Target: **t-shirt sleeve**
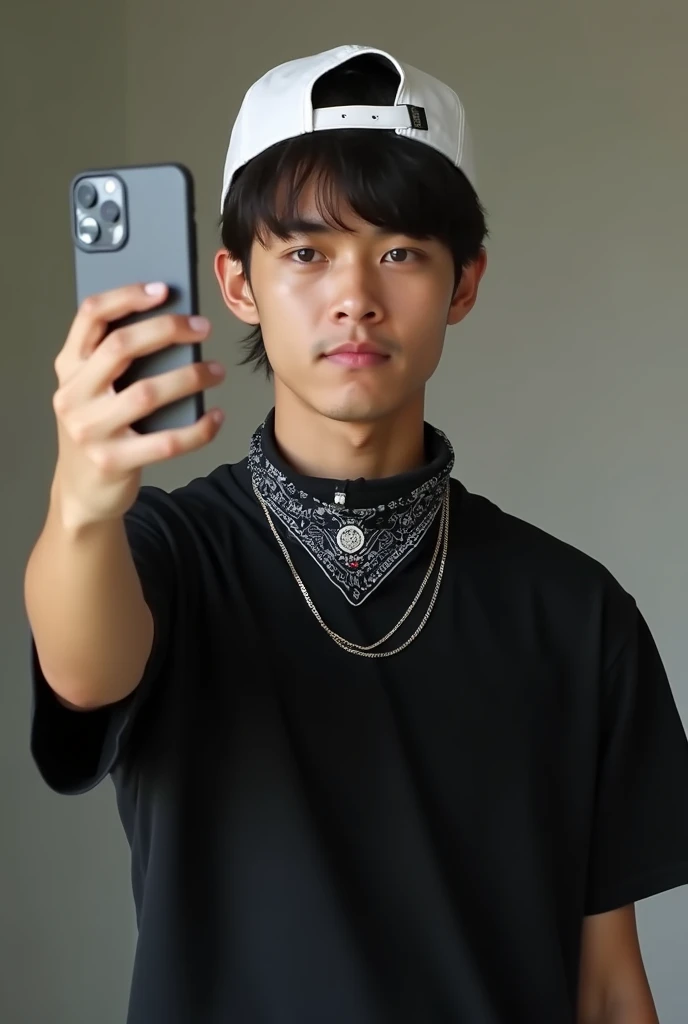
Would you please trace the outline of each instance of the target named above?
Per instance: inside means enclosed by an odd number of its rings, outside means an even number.
[[[658,893],[688,883],[688,741],[660,655],[646,622],[633,602],[631,629],[621,650],[606,673],[602,698],[602,731],[598,767],[597,796],[589,865],[585,914],[595,914],[613,910]]]
[[[30,747],[32,756],[43,779],[55,791],[62,794],[80,794],[92,789],[117,766],[124,754],[132,727],[143,706],[164,675],[173,623],[175,604],[175,540],[163,510],[171,498],[159,488],[143,487],[135,504],[125,517],[126,532],[145,598],[154,620],[154,642],[141,681],[132,693],[117,703],[91,710],[72,710],[61,703],[47,682],[41,668],[34,639],[30,637],[30,660],[32,692]]]

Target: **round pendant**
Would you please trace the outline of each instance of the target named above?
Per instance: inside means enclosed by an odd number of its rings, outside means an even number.
[[[337,543],[340,549],[347,554],[352,554],[358,551],[364,546],[365,540],[364,534],[360,528],[354,525],[346,525],[339,530],[337,536]]]

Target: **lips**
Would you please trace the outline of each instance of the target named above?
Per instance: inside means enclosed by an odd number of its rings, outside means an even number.
[[[376,366],[386,362],[389,357],[380,347],[369,341],[361,342],[347,342],[340,345],[325,354],[326,361],[351,368]]]

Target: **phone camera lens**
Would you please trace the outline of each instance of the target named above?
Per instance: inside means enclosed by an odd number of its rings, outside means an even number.
[[[115,202],[111,200],[107,200],[102,205],[100,209],[101,216],[104,221],[111,223],[116,223],[119,219],[121,211],[119,205]]]
[[[79,239],[86,244],[93,244],[98,238],[100,234],[100,229],[97,221],[93,217],[87,216],[82,219],[79,224],[78,233]]]
[[[82,183],[77,190],[77,203],[83,208],[89,208],[93,206],[97,199],[97,192],[94,186],[90,183]]]

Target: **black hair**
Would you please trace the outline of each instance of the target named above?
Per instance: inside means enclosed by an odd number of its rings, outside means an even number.
[[[309,133],[278,143],[256,156],[235,174],[223,208],[220,226],[222,242],[234,260],[239,260],[250,285],[252,243],[257,239],[266,245],[268,235],[288,239],[284,224],[295,217],[302,189],[310,181],[314,181],[318,213],[333,227],[346,228],[339,211],[345,203],[361,218],[392,233],[441,241],[450,249],[454,261],[456,289],[464,268],[478,259],[488,232],[484,209],[467,177],[443,155],[424,143],[398,136],[393,130],[335,129]],[[313,108],[354,104],[394,104],[399,74],[387,59],[371,54],[356,57],[323,76],[313,88]],[[241,341],[246,353],[241,362],[272,375],[259,324]]]

